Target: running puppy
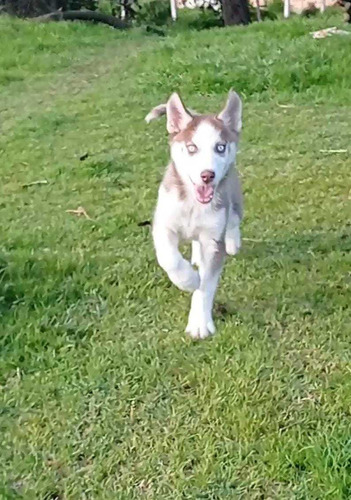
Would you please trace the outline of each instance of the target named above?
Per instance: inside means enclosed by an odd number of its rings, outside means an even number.
[[[170,136],[171,161],[166,171],[160,187],[153,225],[153,239],[159,264],[166,272],[173,283],[183,291],[193,292],[188,322],[186,330],[193,338],[204,338],[216,331],[212,317],[213,301],[226,254],[233,255],[237,253],[241,245],[240,230],[240,222],[242,218],[242,195],[238,176],[234,166],[239,135],[242,125],[242,106],[240,98],[234,91],[230,91],[225,108],[218,115],[199,115],[187,109],[177,93],[172,94],[167,103],[156,107],[144,118],[148,122],[165,114],[167,114],[167,129]],[[179,251],[178,246],[180,241],[192,241],[192,256],[191,263],[183,258]],[[198,266],[198,270],[194,270],[193,265]]]

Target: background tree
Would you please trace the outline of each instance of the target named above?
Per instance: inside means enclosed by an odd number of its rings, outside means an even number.
[[[222,0],[222,4],[223,20],[225,25],[237,25],[242,24],[246,25],[250,23],[250,13],[248,4],[248,0]]]

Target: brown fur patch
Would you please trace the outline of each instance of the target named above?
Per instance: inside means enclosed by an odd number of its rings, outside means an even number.
[[[163,179],[163,185],[168,192],[174,189],[177,191],[180,200],[184,200],[186,197],[186,188],[173,162],[168,166]]]
[[[239,134],[225,126],[223,121],[216,116],[211,116],[207,118],[209,119],[208,120],[212,125],[213,127],[220,131],[220,135],[222,140],[225,142],[233,142],[237,143],[239,139]]]
[[[216,115],[197,115],[199,116],[194,116],[192,120],[186,128],[180,132],[175,134],[170,134],[170,142],[181,142],[188,143],[192,142],[193,135],[201,123],[210,123],[215,129],[219,130],[221,138],[224,142],[238,142],[238,133],[229,129],[224,125],[223,121],[219,119]]]
[[[172,135],[171,137],[171,141],[174,142],[183,142],[188,143],[192,141],[192,138],[196,130],[199,126],[204,120],[205,116],[194,116],[193,118],[186,128],[180,132]]]

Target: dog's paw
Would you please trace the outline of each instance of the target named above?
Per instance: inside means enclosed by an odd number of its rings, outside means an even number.
[[[211,312],[204,309],[203,298],[202,293],[198,290],[193,294],[191,307],[187,324],[186,331],[193,339],[203,339],[215,333],[215,326],[212,319]]]
[[[200,277],[198,271],[196,271],[192,268],[191,268],[187,270],[187,272],[183,274],[185,275],[178,275],[176,279],[172,280],[182,291],[189,292],[191,293],[198,289],[200,285]]]
[[[241,247],[241,236],[239,227],[236,227],[229,231],[228,231],[225,237],[225,250],[228,255],[236,255],[239,251]]]
[[[168,272],[168,275],[170,279],[180,290],[191,293],[198,289],[200,285],[200,279],[199,272],[193,268],[190,264],[190,262],[184,261],[180,269],[173,270]]]
[[[190,270],[188,277],[184,290],[189,292],[193,292],[199,288],[200,284],[200,279],[199,272],[193,269]]]
[[[227,238],[225,241],[225,250],[228,256],[229,255],[233,256],[235,255],[239,252],[240,248],[240,246],[238,247],[236,242],[235,240],[231,238]]]
[[[215,334],[215,326],[212,320],[211,320],[206,323],[202,322],[203,321],[198,322],[194,321],[195,322],[189,321],[189,322],[186,328],[186,333],[187,333],[194,339],[204,339],[211,335]]]

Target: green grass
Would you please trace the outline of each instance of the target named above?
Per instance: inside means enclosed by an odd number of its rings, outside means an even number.
[[[246,28],[185,31],[178,26],[168,31],[167,37],[147,36],[142,29],[121,34],[104,27],[59,24],[39,25],[0,18],[0,52],[1,174],[0,223],[0,318],[1,340],[0,372],[1,406],[0,497],[6,499],[134,499],[349,499],[351,494],[350,208],[351,51],[346,36],[313,41],[308,32],[323,26],[342,25],[341,17],[332,13],[321,19],[268,22]],[[173,90],[179,90],[191,107],[201,110],[219,110],[230,86],[243,93],[245,104],[244,130],[238,162],[245,190],[246,212],[243,228],[244,249],[238,258],[228,260],[217,296],[216,315],[217,333],[210,341],[191,342],[184,333],[190,297],[174,288],[156,264],[148,227],[137,226],[151,217],[162,172],[168,155],[164,120],[146,127],[142,117]],[[65,211],[83,206],[93,220],[79,218]],[[49,183],[25,188],[23,184],[44,179]],[[348,153],[325,153],[331,149]]]

